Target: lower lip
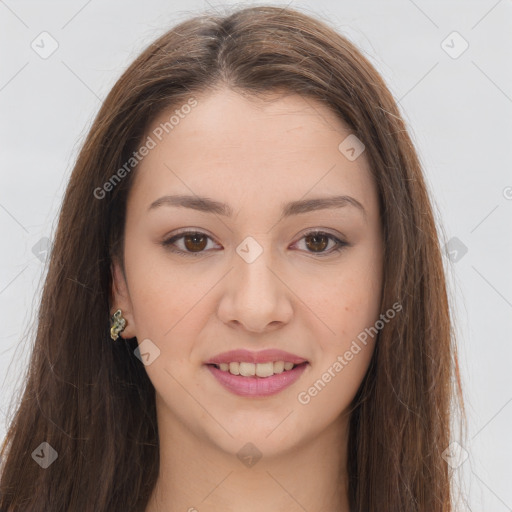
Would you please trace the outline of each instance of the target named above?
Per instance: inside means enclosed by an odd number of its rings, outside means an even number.
[[[302,374],[308,365],[308,363],[304,363],[291,369],[269,377],[259,377],[255,376],[251,377],[236,376],[227,371],[223,371],[217,368],[213,365],[207,365],[209,370],[222,386],[236,395],[247,397],[265,397],[277,394],[294,383]]]

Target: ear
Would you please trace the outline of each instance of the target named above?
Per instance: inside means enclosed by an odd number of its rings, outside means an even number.
[[[122,314],[126,321],[126,325],[124,330],[118,335],[124,339],[129,339],[136,336],[135,322],[133,316],[133,309],[125,277],[119,262],[116,258],[113,258],[111,265],[112,284],[110,292],[111,296],[111,307],[110,316],[118,309],[121,309]]]

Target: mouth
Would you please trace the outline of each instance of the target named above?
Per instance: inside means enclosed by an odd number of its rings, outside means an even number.
[[[216,364],[208,364],[207,368],[219,384],[226,390],[233,394],[246,398],[265,398],[279,393],[289,387],[300,378],[303,373],[307,370],[309,363],[305,362],[294,366],[289,370],[284,370],[278,374],[273,374],[266,377],[257,376],[256,374],[247,376],[233,374],[229,371],[224,371],[218,368]]]
[[[241,362],[234,361],[227,363],[211,363],[206,366],[211,366],[222,372],[231,374],[235,376],[248,377],[268,378],[277,375],[292,371],[296,368],[304,366],[308,364],[307,360],[298,364],[288,361],[271,361],[263,363]]]
[[[295,354],[278,349],[267,349],[256,352],[249,350],[239,349],[219,354],[204,363],[206,367],[224,389],[239,396],[254,398],[271,396],[282,391],[293,384],[304,372],[310,365],[309,361]]]
[[[253,398],[270,396],[278,393],[290,386],[301,376],[310,364],[306,359],[297,355],[277,349],[267,349],[257,352],[242,349],[238,349],[219,354],[204,363],[207,368],[220,385],[230,392],[239,396]]]

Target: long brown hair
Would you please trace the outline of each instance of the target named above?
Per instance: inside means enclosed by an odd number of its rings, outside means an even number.
[[[442,456],[451,439],[454,404],[464,411],[447,287],[435,218],[419,159],[393,97],[376,70],[358,49],[326,22],[293,9],[259,5],[220,15],[203,14],[180,23],[147,47],[118,80],[98,112],[76,162],[62,204],[38,314],[36,334],[26,382],[2,448],[0,510],[7,512],[66,511],[143,511],[157,479],[159,459],[154,389],[141,362],[134,355],[137,339],[113,343],[109,337],[112,276],[110,263],[115,255],[122,261],[126,198],[136,170],[127,171],[114,187],[103,186],[129,161],[145,137],[149,125],[163,109],[186,103],[192,96],[224,85],[245,94],[260,95],[280,89],[325,103],[363,143],[378,191],[385,246],[381,311],[386,311],[399,299],[403,311],[380,331],[371,364],[352,404],[348,458],[350,507],[352,512],[447,512],[453,510],[450,470]],[[45,441],[59,454],[57,460],[45,469],[33,461],[33,452]]]

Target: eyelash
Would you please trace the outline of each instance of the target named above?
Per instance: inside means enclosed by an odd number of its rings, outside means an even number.
[[[198,231],[184,231],[162,242],[160,244],[170,251],[179,255],[196,257],[203,255],[206,251],[200,251],[195,253],[181,250],[172,246],[172,244],[188,235],[202,235],[211,240],[213,239],[205,233]],[[311,254],[321,257],[325,257],[341,251],[345,247],[350,245],[350,244],[329,233],[318,230],[313,230],[304,234],[300,240],[309,236],[315,236],[322,235],[332,240],[337,244],[334,248],[327,252],[313,253],[315,252],[307,251]]]

